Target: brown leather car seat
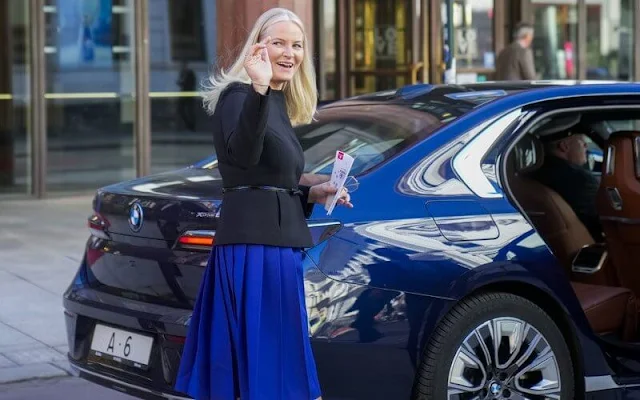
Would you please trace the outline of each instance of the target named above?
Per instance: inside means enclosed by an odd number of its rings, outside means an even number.
[[[572,209],[560,195],[553,190],[528,176],[531,173],[541,167],[544,161],[544,147],[538,138],[532,135],[527,135],[521,139],[508,156],[506,169],[508,182],[515,198],[520,204],[542,237],[559,260],[567,272],[571,276],[571,263],[578,252],[583,246],[595,243],[594,239]],[[589,280],[589,283],[607,284],[606,279],[596,276],[588,276],[581,273],[580,281]]]
[[[532,223],[568,272],[572,280],[579,280],[583,282],[571,282],[573,288],[592,328],[597,334],[617,333],[624,340],[635,340],[637,332],[637,300],[633,292],[627,289],[607,285],[615,285],[615,278],[609,277],[606,267],[592,275],[571,273],[571,265],[576,253],[585,245],[594,243],[592,236],[563,198],[553,190],[526,175],[541,167],[544,160],[544,149],[542,143],[534,136],[528,135],[519,142],[508,156],[506,170],[508,182],[514,196],[531,219]]]
[[[636,296],[628,289],[624,288],[585,284],[573,282],[571,284],[591,326],[595,333],[602,334],[616,333],[621,339],[627,341],[635,341],[637,333],[637,303]]]
[[[616,270],[621,286],[631,289],[637,296],[640,292],[640,179],[636,170],[636,164],[640,155],[640,132],[634,131],[622,131],[611,134],[607,142],[603,165],[603,170],[597,198],[597,205],[611,260]]]

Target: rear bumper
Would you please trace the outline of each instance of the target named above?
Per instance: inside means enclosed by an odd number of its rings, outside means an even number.
[[[144,399],[154,399],[191,400],[192,398],[174,394],[168,393],[138,384],[133,382],[129,382],[122,377],[116,374],[110,374],[104,371],[100,371],[83,364],[78,364],[75,360],[70,359],[71,365],[79,377],[91,382],[125,393],[132,396]]]
[[[183,394],[173,391],[187,328],[186,324],[192,311],[144,303],[100,292],[84,287],[72,286],[64,295],[63,302],[69,352],[69,361],[80,377],[101,385],[142,398],[157,399],[189,399]],[[147,368],[137,368],[100,357],[89,350],[96,322],[132,332],[152,336],[154,340]]]
[[[72,286],[63,296],[63,304],[66,311],[105,322],[120,325],[149,333],[158,333],[185,337],[188,330],[188,322],[193,311],[143,302],[98,291],[85,287]]]

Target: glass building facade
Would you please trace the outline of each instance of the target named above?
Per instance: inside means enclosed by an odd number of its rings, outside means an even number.
[[[212,71],[230,64],[256,17],[267,8],[280,5],[294,10],[309,27],[310,47],[317,65],[320,100],[330,100],[417,82],[442,83],[446,60],[455,56],[457,83],[492,80],[496,56],[510,41],[514,25],[523,19],[535,25],[534,55],[539,79],[580,79],[637,80],[640,76],[640,25],[637,21],[640,2],[633,0],[197,0],[0,0],[0,198],[89,192],[110,183],[187,166],[213,153],[210,123],[197,94],[201,83]]]

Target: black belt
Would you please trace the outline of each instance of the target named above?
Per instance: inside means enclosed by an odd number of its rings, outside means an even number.
[[[299,189],[290,189],[271,186],[255,186],[247,185],[245,186],[239,186],[224,188],[222,189],[223,193],[234,191],[256,190],[260,190],[278,192],[286,193],[292,195],[303,195],[303,192]]]

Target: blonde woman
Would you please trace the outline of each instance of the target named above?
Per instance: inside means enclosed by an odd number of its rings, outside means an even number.
[[[225,74],[210,79],[204,103],[214,118],[214,143],[224,187],[223,204],[216,232],[216,243],[211,254],[191,320],[175,388],[197,399],[229,400],[239,398],[244,400],[261,399],[298,400],[319,398],[321,394],[309,338],[303,285],[301,249],[313,245],[305,219],[311,213],[314,203],[323,204],[336,190],[327,183],[306,187],[299,184],[304,164],[304,154],[291,125],[309,123],[314,115],[317,102],[314,71],[303,24],[295,14],[286,9],[274,8],[260,16],[249,36],[240,57]],[[339,204],[352,208],[347,192],[340,194]]]

